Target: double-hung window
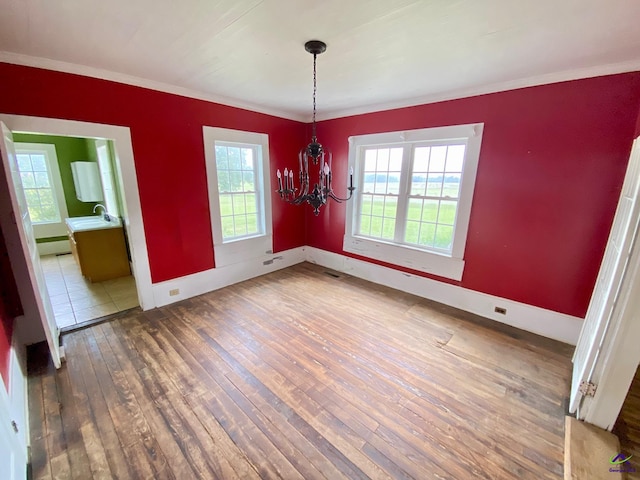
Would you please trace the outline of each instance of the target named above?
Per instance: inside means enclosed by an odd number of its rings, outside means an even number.
[[[216,266],[222,266],[268,254],[272,251],[271,212],[271,202],[269,178],[269,159],[268,136],[263,134],[203,126],[212,230],[214,242]]]
[[[349,203],[344,246],[345,251],[457,280],[461,279],[464,265],[464,252],[483,127],[483,123],[358,136],[350,138],[350,163],[356,172],[357,186],[355,202]]]
[[[218,178],[218,188],[223,241],[230,241],[237,240],[262,233],[264,229],[264,217],[261,213],[261,187],[258,183],[259,172],[257,162],[260,155],[258,145],[223,142],[215,142],[216,169]]]
[[[30,218],[33,225],[36,238],[44,238],[64,235],[66,231],[64,220],[68,215],[56,152],[55,145],[51,144],[21,143],[15,143],[16,157]]]

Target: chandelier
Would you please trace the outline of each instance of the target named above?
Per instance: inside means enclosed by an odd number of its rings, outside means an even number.
[[[307,202],[313,209],[314,215],[319,216],[319,209],[331,199],[339,203],[349,200],[352,196],[355,189],[353,185],[353,169],[350,170],[348,193],[348,198],[340,198],[334,194],[332,186],[332,154],[317,141],[316,130],[316,57],[326,50],[326,43],[316,40],[312,40],[305,43],[305,50],[313,55],[313,117],[311,142],[300,150],[299,157],[299,188],[295,185],[293,168],[284,170],[284,176],[278,168],[277,172],[278,188],[277,192],[283,200],[290,204],[299,205]],[[318,168],[317,173],[317,180],[310,191],[309,161]]]

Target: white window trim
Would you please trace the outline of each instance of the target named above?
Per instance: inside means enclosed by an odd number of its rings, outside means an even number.
[[[68,213],[61,177],[55,145],[49,144],[14,142],[16,153],[33,153],[44,152],[47,164],[53,185],[52,186],[60,216],[60,222],[38,223],[33,224],[34,235],[36,239],[62,236],[66,236],[67,232],[65,221],[68,217]]]
[[[363,161],[356,162],[357,154],[367,146],[403,144],[414,142],[435,141],[450,139],[466,139],[465,165],[463,171],[459,197],[456,223],[454,231],[454,240],[451,255],[369,238],[354,235],[354,229],[357,219],[357,201],[347,203],[346,225],[343,246],[343,251],[455,280],[461,280],[464,268],[464,256],[479,156],[484,123],[470,124],[354,136],[349,138],[349,167],[354,169],[356,179],[362,178]]]
[[[214,127],[203,126],[203,132],[211,224],[214,246],[215,267],[220,267],[244,261],[250,258],[259,258],[272,253],[273,246],[272,233],[272,218],[269,152],[268,135],[263,133],[250,132]],[[253,236],[224,241],[222,230],[215,151],[215,145],[216,141],[220,142],[256,145],[260,146],[262,163],[255,182],[260,185],[260,196],[261,208],[264,213],[264,229],[263,233]]]
[[[95,147],[97,162],[99,166],[100,177],[103,189],[104,203],[108,214],[121,218],[122,213],[119,210],[117,195],[117,189],[115,185],[115,176],[112,161],[111,150],[109,143],[106,139],[95,139]],[[102,148],[106,154],[106,157],[101,156],[100,151]]]

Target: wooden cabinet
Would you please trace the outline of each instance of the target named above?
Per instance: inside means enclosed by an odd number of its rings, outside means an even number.
[[[72,252],[85,278],[92,282],[97,282],[129,275],[131,273],[127,253],[123,227],[79,231],[73,231],[68,227],[68,234]]]

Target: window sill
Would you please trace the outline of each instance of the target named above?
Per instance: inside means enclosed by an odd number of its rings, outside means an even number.
[[[225,245],[252,240],[256,238],[262,238],[266,235],[262,233],[257,234],[249,235],[246,236],[224,240],[223,240],[222,244]]]
[[[378,260],[454,280],[461,280],[465,263],[463,259],[452,257],[434,252],[430,252],[394,244],[386,243],[360,237],[345,235],[343,246],[344,251],[366,257]]]

